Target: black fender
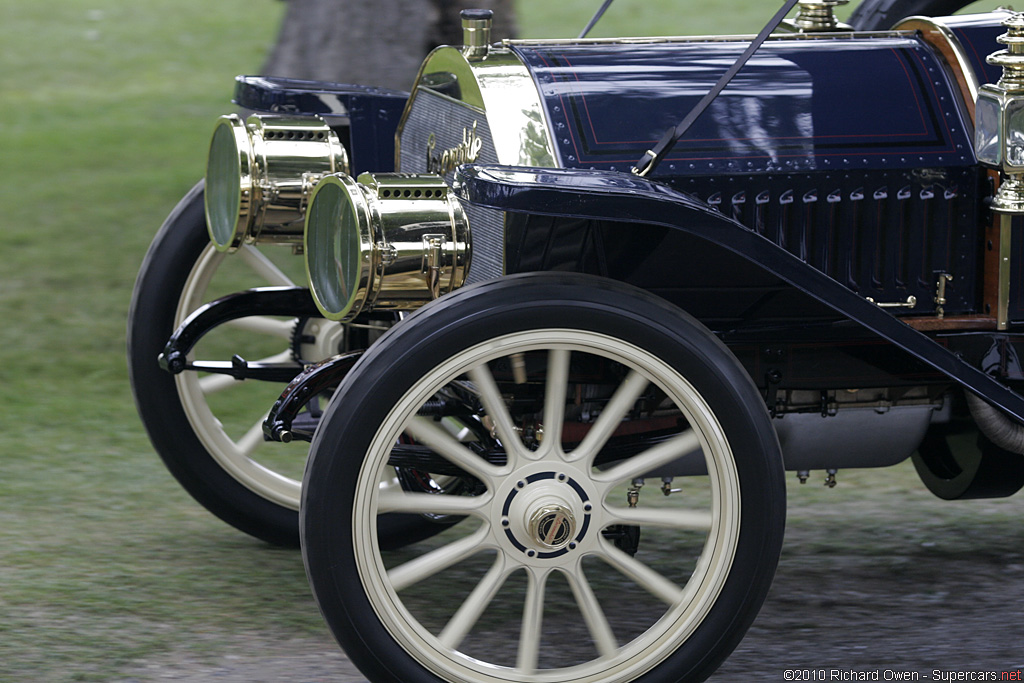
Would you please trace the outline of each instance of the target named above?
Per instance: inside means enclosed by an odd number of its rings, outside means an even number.
[[[507,212],[655,225],[692,234],[732,252],[890,342],[1024,423],[1024,397],[964,360],[956,354],[774,243],[704,203],[661,184],[637,176],[619,172],[570,169],[548,169],[483,165],[461,167],[456,174],[453,187],[459,198],[469,203]]]

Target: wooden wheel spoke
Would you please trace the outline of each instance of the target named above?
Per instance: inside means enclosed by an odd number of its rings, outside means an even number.
[[[468,375],[475,385],[480,399],[488,416],[493,420],[496,433],[506,451],[511,463],[522,457],[527,453],[515,428],[514,422],[491,372],[485,363],[469,371]]]
[[[674,605],[680,601],[684,594],[684,590],[671,581],[638,560],[614,546],[611,542],[603,541],[602,544],[604,552],[602,556],[607,563],[654,596],[669,605]]]
[[[636,371],[631,371],[616,390],[614,394],[585,436],[583,440],[570,455],[573,460],[585,459],[588,465],[591,465],[598,452],[603,448],[612,434],[632,408],[639,397],[646,389],[649,383],[645,376]]]
[[[653,447],[595,476],[597,480],[604,482],[613,482],[626,481],[639,477],[660,466],[665,465],[679,458],[692,453],[699,453],[701,445],[696,434],[693,430],[688,430],[668,440]]]
[[[484,549],[482,543],[486,537],[486,525],[476,532],[418,557],[391,569],[386,573],[394,591],[400,591],[428,578],[445,569],[468,558]]]
[[[582,567],[578,567],[575,573],[565,572],[566,576],[579,608],[599,654],[605,657],[610,657],[618,651],[618,643],[603,611],[592,589],[583,572]]]
[[[290,320],[282,320],[264,316],[250,316],[226,322],[225,325],[239,330],[283,339],[291,341],[296,324],[294,319]]]
[[[488,607],[508,577],[508,573],[505,568],[504,556],[499,553],[490,569],[463,602],[444,628],[439,636],[441,643],[454,649],[459,646]]]
[[[545,589],[547,574],[538,574],[528,571],[528,582],[520,633],[516,667],[521,673],[531,674],[537,669],[543,614]]]
[[[295,286],[294,282],[277,267],[267,256],[251,245],[244,245],[236,252],[236,256],[271,286]]]
[[[482,507],[490,500],[490,495],[476,496],[464,496],[446,495],[438,493],[425,493],[396,490],[381,492],[378,499],[378,513],[395,512],[418,514],[461,515],[483,515]]]
[[[566,395],[568,384],[570,351],[561,349],[552,349],[548,355],[547,376],[546,380],[543,419],[544,432],[549,436],[543,442],[535,457],[562,456],[560,435],[563,429]]]
[[[614,519],[616,523],[643,526],[650,526],[704,532],[710,531],[713,523],[713,516],[710,511],[694,510],[686,510],[670,508],[642,507],[630,508],[615,507],[606,509],[610,517]]]

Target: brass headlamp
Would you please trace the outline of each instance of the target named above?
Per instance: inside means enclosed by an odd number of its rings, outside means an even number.
[[[347,153],[335,133],[319,117],[251,116],[244,123],[234,114],[218,119],[211,141],[207,165],[205,196],[206,217],[211,240],[219,251],[233,251],[243,243],[272,242],[299,245],[302,241],[305,209],[309,194],[319,179],[328,174],[349,171]]]
[[[361,312],[373,309],[412,310],[464,284],[470,263],[471,246],[469,224],[461,205],[441,176],[392,173],[364,174],[356,180],[345,174],[327,175],[317,185],[311,195],[306,217],[304,251],[310,288],[317,306],[326,318],[333,320],[349,320]]]

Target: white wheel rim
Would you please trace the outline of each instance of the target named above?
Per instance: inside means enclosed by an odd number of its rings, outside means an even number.
[[[184,411],[196,436],[216,462],[234,479],[258,495],[286,508],[298,510],[301,490],[300,480],[279,473],[259,463],[253,456],[263,443],[261,424],[267,413],[254,414],[252,426],[244,435],[236,438],[228,434],[207,401],[207,393],[235,386],[235,380],[227,376],[210,375],[201,378],[196,372],[186,371],[175,376],[175,382]],[[194,265],[183,288],[173,325],[179,326],[190,313],[209,300],[207,291],[214,276],[226,258],[243,260],[255,277],[252,285],[294,286],[293,282],[268,259],[254,247],[247,245],[230,257],[207,245]],[[261,317],[245,318],[244,326],[255,334],[262,334],[288,340],[293,323]],[[289,341],[283,341],[283,352],[259,360],[281,362],[291,359]]]
[[[734,459],[723,430],[704,399],[683,376],[651,353],[621,340],[588,331],[557,329],[508,334],[458,353],[414,383],[381,424],[359,474],[353,509],[354,556],[366,594],[378,618],[398,644],[423,666],[446,680],[482,682],[517,681],[613,683],[632,680],[655,667],[684,643],[708,615],[729,574],[739,538],[740,493]],[[545,433],[562,433],[569,354],[584,353],[618,362],[632,372],[604,408],[609,420],[598,418],[583,441],[565,454],[558,439],[547,439],[531,452],[515,434],[508,411],[498,393],[486,363],[502,356],[546,350],[549,359],[543,415]],[[499,440],[508,446],[508,463],[498,466],[482,461],[452,437],[414,414],[441,386],[469,371]],[[646,504],[630,509],[609,500],[618,482],[640,476],[696,447],[701,448],[707,469],[707,506],[699,509],[674,508],[667,512]],[[389,451],[403,433],[474,474],[487,488],[478,496],[433,496],[377,486],[387,476]],[[589,466],[640,393],[653,384],[683,413],[689,426],[665,443],[599,471]],[[684,580],[677,583],[613,546],[599,531],[611,523],[635,523],[658,532],[703,535],[702,546]],[[517,571],[527,576],[514,662],[493,662],[463,648],[492,603]],[[395,511],[466,515],[478,525],[466,521],[432,540],[434,549],[412,546],[398,562],[385,561],[377,542],[376,515]],[[586,574],[593,566],[632,581],[637,592],[656,596],[663,613],[635,637],[621,638],[607,619],[606,595],[597,596]],[[425,626],[413,603],[432,589],[418,590],[480,554],[494,555],[489,569],[441,622]],[[551,619],[544,612],[558,607],[575,609],[571,621],[585,624],[594,656],[568,665],[550,664],[542,631]],[[570,586],[573,599],[563,606],[549,602],[548,579],[558,575]],[[551,528],[567,519],[565,539],[537,531],[551,519]],[[643,491],[641,496],[663,496],[659,491]]]

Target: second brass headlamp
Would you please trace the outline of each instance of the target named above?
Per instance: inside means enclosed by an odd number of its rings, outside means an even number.
[[[464,284],[470,263],[471,246],[469,224],[460,203],[441,176],[393,173],[364,174],[356,180],[343,173],[325,176],[312,192],[306,216],[304,251],[310,288],[318,308],[330,320],[348,320],[369,309],[411,310]]]

